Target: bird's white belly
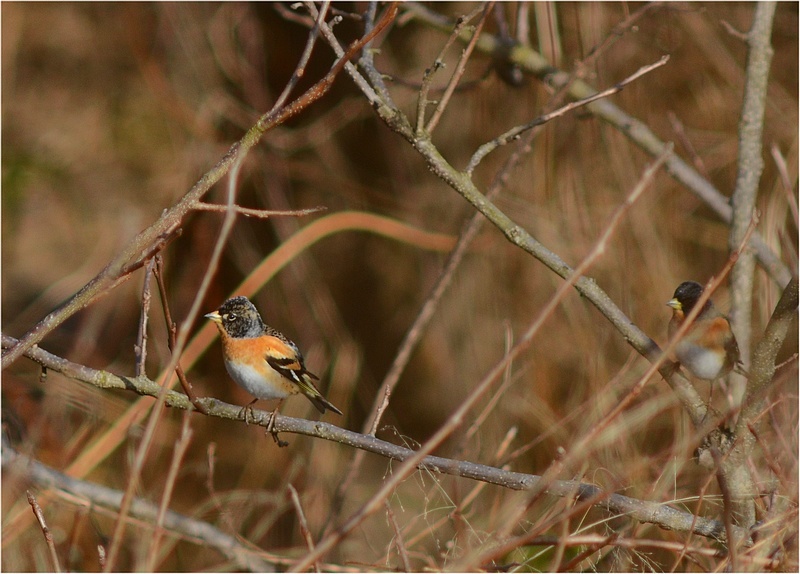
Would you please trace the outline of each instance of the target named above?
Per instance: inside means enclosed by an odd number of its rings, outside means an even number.
[[[677,345],[675,353],[679,361],[691,371],[693,375],[701,379],[712,380],[717,378],[724,365],[724,358],[714,353],[710,353],[698,345],[686,342],[682,342]]]
[[[287,381],[277,372],[271,370],[268,382],[263,373],[247,365],[235,364],[226,360],[225,365],[228,372],[234,381],[255,397],[268,400],[279,399],[284,399],[292,394],[287,388]]]

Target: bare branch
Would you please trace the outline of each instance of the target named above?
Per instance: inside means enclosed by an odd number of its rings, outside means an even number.
[[[177,327],[172,318],[164,277],[163,268],[163,260],[160,255],[154,259],[155,263],[155,274],[162,304],[162,308],[167,330],[167,346],[174,355],[178,344],[177,337]],[[176,363],[174,368],[177,376],[185,393],[189,398],[198,410],[203,411],[202,405],[198,403],[196,395],[190,382],[186,376],[180,363]]]

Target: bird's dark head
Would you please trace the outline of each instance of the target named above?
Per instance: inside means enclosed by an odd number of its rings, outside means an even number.
[[[254,338],[263,334],[265,326],[258,311],[249,299],[244,296],[236,296],[224,302],[217,310],[204,316],[213,321],[226,331],[229,336],[236,338]]]
[[[667,302],[667,305],[676,310],[688,315],[692,310],[703,293],[704,289],[702,285],[694,281],[685,281],[678,286],[675,291],[671,300]],[[710,300],[705,303],[705,308],[710,308],[712,304]]]

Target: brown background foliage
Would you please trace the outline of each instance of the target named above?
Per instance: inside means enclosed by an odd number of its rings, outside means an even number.
[[[173,203],[267,110],[293,71],[308,32],[268,4],[2,4],[2,285],[3,333],[19,336],[97,273],[127,241]],[[327,395],[346,415],[324,419],[358,431],[403,337],[439,273],[447,253],[360,232],[345,232],[325,239],[303,253],[253,298],[268,322],[298,342]],[[418,228],[455,238],[473,208],[431,173],[415,152],[382,124],[344,74],[325,98],[263,139],[246,161],[238,203],[253,208],[355,210],[381,214]],[[616,104],[651,127],[725,194],[733,188],[737,165],[737,134],[747,46],[724,28],[749,29],[753,4],[671,4],[652,10],[596,60],[586,80],[602,90],[668,53],[671,62],[612,97]],[[571,294],[511,371],[509,383],[488,418],[470,442],[457,433],[440,454],[542,473],[562,447],[590,429],[603,405],[648,367],[590,305]],[[562,281],[485,225],[396,390],[379,437],[411,445],[429,438],[545,304]],[[300,493],[315,537],[325,524],[330,497],[350,464],[352,452],[340,445],[289,435],[290,448],[278,450],[261,429],[197,415],[191,421],[195,433],[170,508],[214,523],[274,552],[294,557],[305,548],[284,488],[291,482]],[[579,110],[547,125],[495,203],[572,266],[587,253],[651,159],[616,130]],[[638,325],[659,343],[665,340],[669,310],[663,305],[682,279],[708,280],[727,260],[727,227],[682,186],[663,173],[627,216],[591,275]],[[24,359],[3,373],[3,430],[46,464],[63,469],[138,397],[97,390],[55,375],[40,383],[36,366]],[[796,271],[797,231],[788,205],[796,200],[798,141],[798,4],[781,2],[777,10],[764,138],[766,163],[758,203],[763,216],[758,230]],[[678,406],[655,411],[588,461],[587,480],[643,498],[693,496],[706,475],[686,459],[685,420]],[[405,484],[392,502],[409,539],[414,568],[443,568],[459,546],[469,547],[500,518],[491,513],[512,495],[490,486],[463,517],[432,528],[474,485],[420,474]],[[453,165],[464,167],[477,146],[507,129],[534,119],[551,96],[538,80],[513,88],[490,71],[491,61],[476,54],[433,140]],[[125,375],[133,372],[142,273],[50,334],[41,347],[79,363]],[[569,70],[607,37],[633,7],[620,3],[550,3],[559,36],[548,35],[542,10],[532,10],[533,44],[558,67]],[[302,218],[238,219],[204,310],[213,311],[265,256],[320,213]],[[375,58],[402,110],[413,112],[422,75],[440,50],[446,36],[414,21],[392,27]],[[222,216],[200,211],[186,219],[182,235],[165,253],[169,302],[176,320],[185,316],[210,255]],[[46,509],[68,568],[94,570],[98,535],[111,535],[113,518],[99,515],[68,543],[77,507],[56,500]],[[771,431],[783,436],[774,453],[789,482],[797,479],[797,376],[793,366],[775,387]],[[333,562],[396,567],[389,524],[378,514],[339,548]],[[199,394],[242,405],[250,398],[227,378],[216,344],[188,374]],[[138,495],[158,501],[182,414],[166,412]],[[41,534],[33,525],[3,551],[3,570],[47,569]],[[160,570],[223,569],[219,554],[183,541],[163,555]],[[129,443],[87,478],[122,490],[140,430],[131,428]],[[348,497],[344,511],[356,509],[391,469],[385,460],[371,456]],[[781,291],[759,271],[753,321],[756,342]],[[155,376],[169,359],[163,320],[155,311],[149,335],[148,375]],[[207,447],[218,445],[214,488],[226,498],[221,515],[209,504]],[[323,44],[317,47],[301,89],[322,76],[334,59]],[[501,148],[482,162],[473,179],[484,188],[509,151]],[[793,189],[784,190],[768,148],[775,145],[787,160]],[[511,450],[532,446],[513,460],[496,460],[496,450],[510,429],[516,429]],[[3,484],[3,513],[24,502],[24,489]],[[290,416],[316,417],[308,402],[293,398],[282,411]],[[660,380],[648,385],[640,403],[671,393]],[[346,20],[335,31],[347,40],[361,33],[357,24]],[[451,16],[469,12],[475,5],[451,4],[434,7]],[[670,115],[679,121],[697,156],[682,147]],[[120,568],[133,568],[137,546],[132,540]],[[224,187],[218,184],[206,200],[224,202]],[[461,51],[451,50],[439,87]],[[639,535],[673,538],[650,527]],[[644,558],[632,557],[628,567],[642,568]],[[784,358],[798,348],[793,336]],[[714,297],[727,312],[725,293]]]

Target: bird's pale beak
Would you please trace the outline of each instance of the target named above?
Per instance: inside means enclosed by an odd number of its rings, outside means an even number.
[[[222,319],[218,311],[214,311],[214,312],[204,315],[204,317],[211,320],[216,323],[221,323]]]
[[[673,298],[666,303],[666,305],[676,310],[682,310],[682,306],[680,302],[677,298]]]

